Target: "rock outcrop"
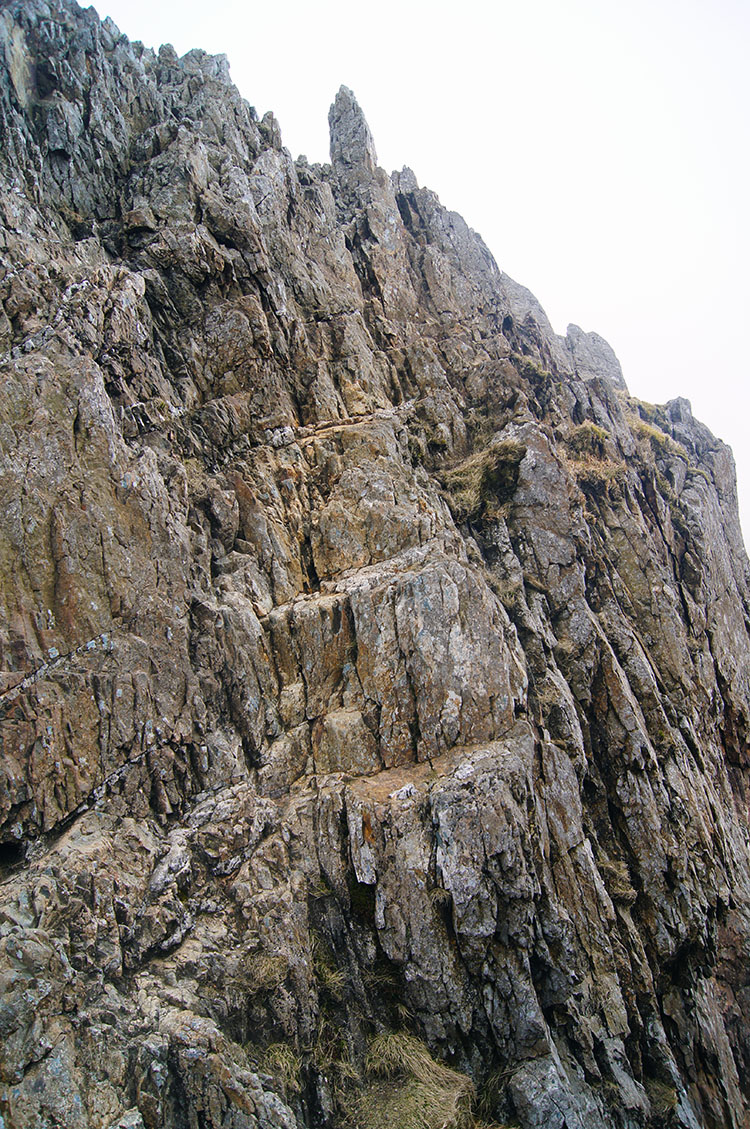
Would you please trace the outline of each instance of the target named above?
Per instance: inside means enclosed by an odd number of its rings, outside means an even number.
[[[527,1129],[741,1128],[750,1111],[750,882],[748,844],[749,572],[738,524],[732,453],[695,420],[685,399],[657,408],[629,397],[612,350],[593,333],[556,337],[533,295],[499,272],[483,242],[408,171],[386,176],[354,96],[342,88],[331,111],[331,166],[292,161],[269,114],[261,122],[232,86],[224,58],[145,49],[70,0],[6,0],[0,12],[0,482],[0,718],[0,1125],[76,1129],[441,1126],[509,1122]]]

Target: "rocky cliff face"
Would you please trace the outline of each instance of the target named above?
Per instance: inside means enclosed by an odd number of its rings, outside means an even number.
[[[630,398],[612,350],[593,333],[556,337],[534,297],[500,272],[481,240],[406,171],[387,177],[353,94],[342,88],[331,110],[331,166],[292,161],[270,114],[260,121],[231,85],[223,58],[147,51],[69,0],[10,0],[0,8],[0,482],[0,717],[0,1126],[90,1129],[402,1126],[419,1129],[509,1122],[527,1129],[747,1126],[750,1106],[750,878],[748,867],[749,572],[738,525],[732,454],[694,419],[684,399],[657,408]]]

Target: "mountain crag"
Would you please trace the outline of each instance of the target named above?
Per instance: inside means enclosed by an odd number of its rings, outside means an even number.
[[[231,84],[225,58],[146,49],[71,0],[2,0],[0,15],[0,1125],[8,1129],[388,1129],[744,1129],[750,1120],[749,582],[730,450],[694,419],[684,398],[657,407],[631,398],[611,347],[574,326],[557,337],[533,295],[502,273],[479,237],[406,170],[387,176],[354,95],[342,87],[331,110],[331,165],[291,159],[272,114],[260,120]]]

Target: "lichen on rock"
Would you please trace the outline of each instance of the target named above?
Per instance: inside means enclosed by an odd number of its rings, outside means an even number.
[[[741,1129],[750,1114],[748,765],[750,574],[739,527],[732,453],[695,420],[685,399],[654,407],[631,398],[611,347],[574,326],[557,338],[533,294],[500,272],[483,242],[407,170],[386,176],[354,94],[342,87],[331,110],[331,165],[292,161],[271,114],[260,120],[231,84],[224,57],[147,50],[70,0],[8,0],[0,14],[0,709],[0,1119],[12,1129],[333,1128],[352,1124],[517,1125],[525,1129]]]

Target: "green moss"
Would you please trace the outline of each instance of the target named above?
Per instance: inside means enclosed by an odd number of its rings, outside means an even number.
[[[623,399],[624,409],[634,435],[638,439],[649,443],[655,455],[688,458],[688,453],[684,446],[673,438],[669,432],[669,421],[664,407],[639,400],[628,396]]]
[[[672,503],[676,502],[676,496],[671,482],[662,474],[657,471],[655,475],[655,480],[656,486],[660,494],[667,502]]]

